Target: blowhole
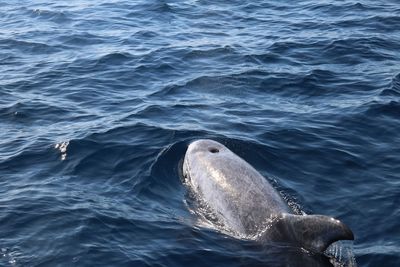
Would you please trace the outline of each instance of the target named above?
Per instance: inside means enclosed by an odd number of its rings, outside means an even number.
[[[220,151],[216,148],[212,147],[210,149],[209,147],[209,152],[213,153],[217,153]]]

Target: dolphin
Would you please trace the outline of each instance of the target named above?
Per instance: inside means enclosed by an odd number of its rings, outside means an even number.
[[[223,224],[240,236],[251,237],[264,244],[279,243],[287,244],[294,247],[298,247],[314,253],[323,253],[331,243],[340,240],[354,240],[354,236],[350,228],[340,221],[331,217],[322,215],[296,215],[271,184],[248,163],[221,144],[212,140],[202,139],[190,143],[185,154],[183,165],[183,174],[189,187],[210,207],[212,211]]]

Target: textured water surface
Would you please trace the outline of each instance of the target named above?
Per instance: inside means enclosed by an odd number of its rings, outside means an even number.
[[[171,1],[17,1],[5,0],[0,5],[0,266],[329,266],[329,260],[293,248],[274,246],[266,248],[247,240],[237,239],[204,222],[193,209],[190,196],[180,177],[180,164],[188,143],[199,138],[211,138],[221,142],[251,164],[272,182],[279,191],[304,212],[335,216],[351,227],[356,237],[352,251],[359,266],[400,266],[400,6],[398,1],[210,1],[201,0]],[[337,247],[333,254],[343,253]]]

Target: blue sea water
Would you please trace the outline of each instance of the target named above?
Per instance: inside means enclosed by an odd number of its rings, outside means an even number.
[[[20,1],[4,0],[0,5],[0,266],[322,266],[329,266],[325,259],[309,260],[315,256],[281,247],[260,248],[254,241],[237,239],[220,231],[209,222],[204,222],[193,209],[187,188],[182,183],[180,167],[187,145],[197,138],[210,138],[221,142],[247,161],[272,182],[277,189],[305,213],[335,216],[351,227],[356,237],[352,250],[357,266],[400,266],[400,3],[396,1],[349,0],[253,1],[164,0],[114,1]]]

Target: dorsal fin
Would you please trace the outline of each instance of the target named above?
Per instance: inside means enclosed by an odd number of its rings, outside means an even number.
[[[329,245],[334,242],[340,240],[354,240],[354,236],[350,228],[340,221],[328,216],[318,215],[303,215],[283,214],[281,218],[276,221],[277,230],[281,233],[276,233],[279,239],[286,239],[312,252],[324,252]]]

